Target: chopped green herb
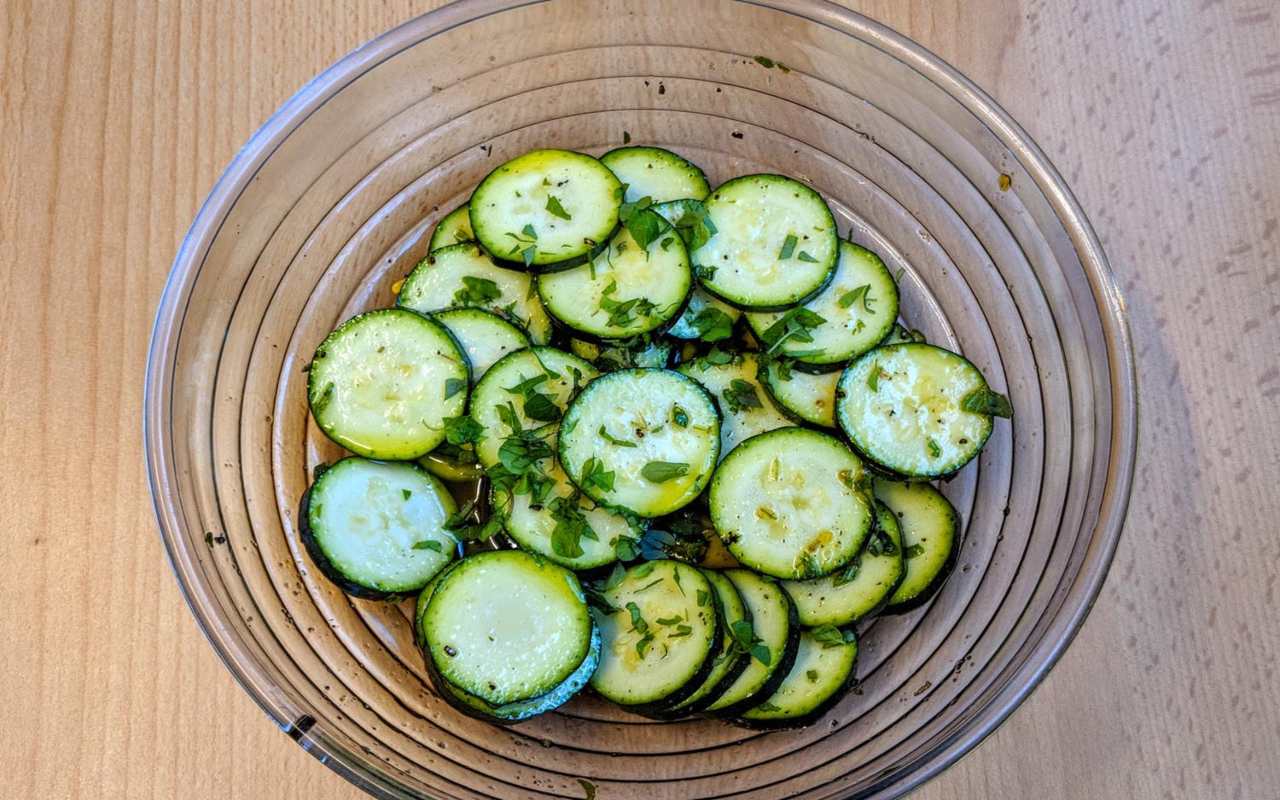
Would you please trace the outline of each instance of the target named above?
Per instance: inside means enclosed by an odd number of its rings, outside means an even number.
[[[708,603],[710,599],[709,594],[706,590],[698,589],[696,595],[698,607],[705,607]]]
[[[869,313],[873,312],[871,305],[875,300],[869,296],[870,284],[864,284],[842,294],[838,301],[838,305],[842,308],[847,309],[860,301],[864,310]]]
[[[531,239],[537,241],[538,235],[532,224],[526,224],[522,229],[523,234]]]
[[[669,626],[677,624],[683,621],[684,617],[678,614],[677,616],[657,619],[656,622],[658,625]]]
[[[721,310],[713,306],[706,306],[697,313],[691,322],[693,328],[701,340],[708,342],[716,342],[729,338],[733,332],[734,320]]]
[[[682,638],[691,635],[693,629],[688,625],[682,624],[677,626],[674,633],[669,633],[667,638],[670,639]]]
[[[468,275],[462,276],[463,287],[454,292],[453,301],[455,305],[466,306],[484,305],[497,300],[503,295],[494,280]]]
[[[615,563],[609,575],[601,587],[603,591],[608,591],[616,588],[625,576],[625,570],[621,565]]]
[[[681,477],[687,474],[690,466],[686,463],[658,461],[650,461],[641,469],[641,475],[647,480],[654,483],[661,483]]]
[[[673,223],[676,233],[681,237],[690,253],[700,248],[718,231],[711,219],[704,204],[696,200],[685,200],[681,205],[681,214]],[[715,271],[715,267],[695,267],[695,277],[704,280],[710,280]],[[705,274],[698,271],[705,270]]]
[[[629,325],[635,320],[636,316],[649,317],[657,306],[646,298],[641,297],[633,298],[623,301],[617,300],[611,296],[617,291],[616,281],[611,280],[602,292],[599,304],[600,309],[609,314],[608,325],[615,327],[624,327]]]
[[[778,260],[787,260],[791,258],[798,243],[798,239],[794,234],[788,233],[785,239],[778,256]]]
[[[873,392],[877,392],[880,378],[882,374],[885,374],[878,364],[879,363],[874,363],[869,372],[867,383],[868,388]]]
[[[647,252],[649,245],[670,227],[662,217],[654,212],[646,213],[653,202],[651,197],[647,196],[631,203],[623,202],[619,209],[619,219],[642,250]]]
[[[755,633],[752,623],[746,620],[735,620],[730,627],[730,632],[734,638],[735,650],[741,653],[748,653],[763,665],[769,666],[772,659],[771,651]]]
[[[833,580],[833,585],[837,587],[851,582],[856,579],[860,569],[860,557],[854,559],[854,561],[837,573]]]
[[[766,352],[771,354],[789,340],[801,342],[813,342],[810,330],[827,322],[826,318],[807,308],[797,307],[787,312],[761,334],[761,339],[769,346]]]
[[[635,594],[642,593],[662,583],[664,579],[659,578],[635,590]]]
[[[476,443],[484,436],[484,427],[468,414],[455,417],[448,417],[443,420],[446,440],[450,445],[459,446]]]
[[[929,455],[933,458],[937,458],[941,456],[942,452],[941,448],[937,441],[932,438],[928,438],[926,444]]]
[[[644,658],[648,649],[654,638],[653,634],[649,633],[645,633],[636,643],[636,650],[639,657]]]
[[[466,389],[466,380],[457,378],[448,378],[445,383],[444,394],[444,399],[447,400]]]
[[[867,551],[871,556],[889,555],[893,555],[897,553],[897,547],[889,536],[881,530],[877,530],[874,536],[868,545]]]
[[[664,252],[668,250],[675,238],[669,236],[664,238],[660,242],[660,247]]]
[[[584,790],[584,796],[583,800],[596,800],[597,794],[597,786],[588,780],[578,778],[577,781]],[[627,139],[629,142],[629,135],[627,135]]]
[[[529,394],[524,401],[524,414],[534,420],[545,422],[554,422],[560,418],[562,412],[549,395],[541,393],[535,391]]]
[[[689,421],[689,417],[686,411],[679,405],[674,405],[672,412],[672,423],[681,428],[687,427]]]
[[[823,645],[824,649],[844,645],[855,641],[855,633],[850,630],[842,630],[832,625],[825,625],[812,629],[811,634],[816,641]]]
[[[753,58],[755,62],[766,68],[772,68],[775,66],[775,62],[771,59],[767,57],[758,55]]]
[[[412,496],[413,492],[408,489],[401,489],[402,498],[407,502]]]
[[[906,548],[903,554],[906,559],[913,559],[923,554],[925,550],[922,544],[916,543]]]
[[[625,605],[626,610],[629,612],[632,625],[631,630],[642,634],[648,632],[648,624],[644,619],[642,613],[637,604],[633,601],[628,601]]]
[[[620,561],[630,561],[635,560],[639,555],[637,540],[623,536],[615,540],[614,545],[614,552]]]
[[[741,378],[734,378],[721,395],[730,411],[735,413],[754,408],[764,408],[756,390],[755,385]]]
[[[615,437],[609,433],[606,426],[603,423],[598,430],[598,434],[608,442],[616,446],[634,448],[638,446],[635,442]]]
[[[707,354],[703,356],[703,360],[706,364],[714,366],[720,366],[732,363],[734,359],[734,355],[717,347],[713,347]]]
[[[651,562],[646,562],[635,567],[633,575],[637,579],[641,579],[650,575],[657,566]]]
[[[440,542],[435,540],[425,540],[416,542],[412,545],[412,549],[417,550],[430,550],[438,553],[443,551],[443,548]]]
[[[623,130],[623,143],[628,145],[631,141],[631,134],[627,131]],[[588,800],[592,800],[589,797]]]
[[[1012,416],[1013,410],[1009,400],[1005,395],[993,391],[988,388],[978,388],[965,395],[960,404],[962,409],[969,412],[1008,418]]]
[[[818,263],[818,259],[814,257],[804,250],[800,250],[797,255],[799,261],[813,263]]]
[[[554,216],[564,220],[571,220],[572,216],[566,211],[557,196],[548,194],[545,210]]]
[[[806,677],[809,682],[815,682],[819,679],[819,674],[817,670],[811,669],[806,671]]]
[[[614,490],[615,472],[611,471],[605,471],[603,463],[597,458],[593,456],[587,459],[583,466],[582,479],[583,486],[594,486],[605,492],[610,492]]]
[[[766,701],[756,706],[756,710],[763,712],[778,712],[782,710],[782,708],[776,705]]]

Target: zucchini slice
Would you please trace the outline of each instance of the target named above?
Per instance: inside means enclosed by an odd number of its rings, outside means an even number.
[[[800,366],[819,368],[841,365],[873,348],[891,332],[898,314],[899,302],[897,286],[887,267],[875,253],[847,241],[841,241],[835,274],[825,288],[802,305],[784,312],[746,314],[747,321],[764,346],[773,354],[794,358]]]
[[[722,415],[720,457],[725,457],[742,441],[754,435],[779,428],[792,426],[792,422],[777,409],[768,395],[760,389],[758,379],[758,358],[754,353],[729,354],[717,351],[681,364],[677,370],[698,382],[717,398]]]
[[[447,682],[493,706],[527,700],[548,693],[571,676],[581,665],[590,651],[593,625],[581,586],[572,572],[541,558],[516,550],[486,551],[468,557],[442,577],[430,598],[421,624],[432,666]]]
[[[743,713],[739,721],[751,727],[769,728],[800,727],[814,722],[843,697],[845,691],[854,681],[858,646],[853,630],[842,631],[830,625],[816,630],[806,630],[801,634],[796,659],[787,676],[769,697]]]
[[[750,612],[734,584],[722,573],[711,570],[702,571],[715,590],[721,617],[722,634],[719,649],[716,653],[712,669],[701,685],[685,699],[660,716],[664,718],[675,718],[698,713],[717,698],[748,667],[751,657],[743,648],[738,647],[733,631],[736,624],[739,631],[745,631],[741,623],[751,624]]]
[[[574,355],[549,347],[535,347],[508,354],[491,367],[473,390],[470,406],[470,417],[483,428],[483,434],[476,446],[476,454],[482,466],[491,467],[503,463],[503,446],[507,445],[508,461],[519,455],[536,455],[535,462],[551,457],[555,452],[557,424],[570,400],[579,389],[597,377],[598,373],[592,365]],[[518,430],[511,427],[512,420],[517,424]]]
[[[909,329],[899,323],[895,323],[887,336],[879,344],[879,346],[886,346],[892,344],[909,343],[913,342],[920,343],[926,343],[926,339],[923,333],[917,330]]]
[[[627,146],[608,151],[599,158],[626,187],[624,201],[635,202],[648,196],[654,204],[688,198],[702,200],[709,194],[710,188],[704,173],[698,167],[675,153],[661,148],[648,146]]]
[[[697,278],[704,288],[732,305],[751,310],[777,310],[803,302],[819,292],[832,277],[839,252],[835,219],[819,194],[803,183],[778,175],[762,174],[737,177],[719,186],[704,203],[716,233],[692,254]]]
[[[958,514],[946,497],[929,483],[899,482],[877,479],[872,482],[876,498],[889,508],[899,522],[905,574],[888,601],[886,612],[896,613],[912,609],[929,600],[941,587],[953,568],[960,543]]]
[[[438,480],[414,464],[377,462],[357,457],[346,457],[323,471],[306,493],[300,518],[300,537],[313,560],[325,576],[349,594],[372,599],[391,599],[420,590],[455,558],[460,545],[444,527],[445,520],[457,510],[455,500]]]
[[[808,579],[828,575],[850,562],[862,549],[872,525],[872,502],[861,460],[841,442],[828,434],[792,426],[751,437],[730,453],[717,469],[708,493],[711,518],[723,542],[741,563],[764,574],[785,579]]]
[[[985,412],[987,399],[999,399],[1007,407],[1007,399],[991,391],[979,370],[961,356],[939,347],[921,343],[904,343],[873,349],[849,366],[841,376],[837,391],[837,420],[856,448],[871,460],[894,473],[920,478],[940,477],[957,471],[979,453],[992,431],[992,416]]]
[[[780,359],[772,359],[759,374],[761,382],[777,405],[798,422],[819,425],[830,428],[836,427],[835,412],[837,384],[840,376],[840,372],[810,373],[794,369],[788,361]]]
[[[603,641],[601,662],[591,680],[592,687],[605,698],[642,713],[658,711],[680,702],[698,689],[712,669],[721,639],[720,619],[716,609],[717,598],[712,584],[698,568],[676,561],[664,560],[641,563],[628,569],[614,585],[603,590],[600,595],[614,611],[598,614]]]
[[[432,670],[432,662],[428,659],[428,668],[441,695],[450,705],[468,716],[497,724],[513,724],[553,710],[565,704],[586,686],[599,664],[601,641],[599,630],[593,627],[588,654],[576,670],[560,684],[546,693],[534,698],[495,706],[453,685]]]
[[[471,228],[468,203],[463,203],[443,217],[436,225],[432,232],[429,242],[428,251],[433,252],[447,246],[462,243],[475,241]]]
[[[570,405],[565,414],[559,438],[559,458],[571,480],[595,501],[624,508],[644,518],[656,517],[675,511],[696,499],[710,478],[719,453],[719,420],[712,400],[697,383],[671,370],[635,369],[612,372],[591,382]]]
[[[484,178],[474,191],[469,203],[470,228],[484,249],[509,262],[521,263],[526,267],[543,267],[587,256],[601,243],[609,239],[618,222],[623,191],[620,182],[608,168],[592,156],[565,150],[544,149],[532,151],[505,162]]]
[[[732,336],[734,327],[743,312],[719,300],[701,288],[695,287],[690,294],[688,302],[682,314],[666,333],[675,338],[689,340],[700,340],[710,342],[722,341]]]
[[[583,570],[604,566],[617,560],[615,546],[620,538],[638,539],[643,533],[641,526],[621,514],[583,498],[557,463],[551,463],[545,471],[554,484],[545,497],[537,504],[530,493],[516,493],[501,484],[495,484],[491,491],[491,507],[512,539],[523,549],[539,554],[570,569]]]
[[[796,657],[801,629],[798,623],[794,605],[776,581],[745,569],[731,569],[723,573],[737,588],[751,616],[750,626],[740,625],[733,631],[738,648],[748,655],[748,665],[739,676],[705,707],[704,712],[713,716],[732,717],[753,706],[762,698],[770,696],[787,675]]]
[[[554,317],[579,334],[605,340],[627,339],[661,329],[678,316],[684,306],[692,285],[692,275],[683,241],[673,232],[659,233],[643,248],[634,237],[629,225],[618,230],[605,249],[588,263],[568,269],[542,274],[537,278],[537,292],[544,306]],[[655,230],[668,225],[655,213],[644,209],[636,214],[650,220]]]
[[[447,246],[433,252],[420,262],[405,280],[397,297],[397,306],[423,313],[430,313],[456,307],[471,307],[482,308],[503,316],[524,328],[535,344],[545,344],[551,339],[552,323],[532,286],[532,277],[524,273],[501,268],[486,253],[473,243],[461,243]]]
[[[440,323],[403,309],[384,309],[361,314],[343,323],[326,338],[317,349],[308,374],[308,405],[319,427],[332,441],[361,456],[390,460],[413,460],[434,449],[444,438],[443,419],[463,413],[467,399],[468,368],[466,358],[451,334]]]
[[[507,353],[529,347],[531,343],[525,332],[500,316],[478,308],[457,308],[431,315],[452,333],[468,359],[473,384],[478,381],[491,366]]]
[[[665,368],[671,360],[674,350],[674,345],[668,341],[652,339],[648,337],[638,337],[637,339],[606,343],[597,343],[575,338],[570,340],[570,352],[589,361],[601,371],[607,372],[633,368]]]
[[[803,581],[785,581],[781,584],[795,603],[800,622],[806,626],[832,625],[837,626],[849,625],[873,614],[886,604],[904,577],[906,569],[901,542],[901,533],[897,518],[883,503],[876,501],[876,526],[863,550],[849,565],[826,577]]]

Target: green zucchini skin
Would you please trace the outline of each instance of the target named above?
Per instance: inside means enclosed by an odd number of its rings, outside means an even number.
[[[461,243],[474,241],[474,236],[471,231],[468,204],[464,202],[440,219],[433,230],[429,241],[428,252],[433,252],[446,246]]]
[[[785,601],[788,609],[788,634],[777,667],[764,683],[752,694],[740,701],[712,711],[704,710],[702,714],[711,718],[732,719],[774,693],[790,671],[795,661],[798,650],[801,630],[795,605],[788,594],[778,585],[777,589]],[[760,575],[762,580],[778,583],[774,579]],[[718,696],[710,701],[709,705],[714,704]],[[726,683],[725,689],[730,688],[731,684]]]
[[[808,727],[819,720],[845,697],[849,689],[856,685],[857,664],[860,649],[855,642],[855,653],[846,678],[835,691],[812,710],[805,714],[789,718],[765,719],[754,719],[741,716],[732,720],[736,725],[758,730],[787,730]],[[792,668],[798,668],[798,664]]]
[[[907,489],[932,495],[932,499],[941,503],[938,507],[942,523],[949,527],[950,550],[944,563],[927,584],[910,597],[895,599],[910,579],[910,559],[906,557],[906,548],[910,547],[908,540],[908,521],[904,518],[906,513],[901,506],[894,508],[890,500],[886,499],[886,483],[891,487],[894,482],[875,481],[876,497],[898,518],[901,531],[901,540],[907,567],[894,592],[887,600],[881,613],[896,614],[911,611],[931,601],[941,588],[954,570],[962,543],[962,530],[958,513],[948,499],[932,485],[921,483],[901,483]]]

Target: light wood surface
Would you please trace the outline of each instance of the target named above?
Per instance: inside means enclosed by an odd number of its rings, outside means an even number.
[[[0,776],[0,798],[353,798],[359,793],[281,734],[234,683],[204,642],[180,596],[156,535],[140,450],[142,374],[153,310],[175,248],[203,197],[240,144],[303,82],[360,42],[434,4],[407,2],[82,2],[2,0],[0,8],[0,420],[9,456],[0,485],[0,730],[10,749]],[[852,4],[933,49],[992,93],[1051,155],[1092,217],[1126,293],[1138,356],[1141,398],[1140,456],[1129,523],[1108,583],[1081,635],[1042,687],[979,749],[918,793],[919,798],[1263,798],[1280,793],[1277,591],[1280,553],[1280,7],[1264,1],[971,2],[882,0]]]

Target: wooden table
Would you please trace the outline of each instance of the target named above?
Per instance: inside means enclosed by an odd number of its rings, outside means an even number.
[[[358,793],[278,732],[234,683],[195,628],[160,548],[145,482],[140,444],[143,365],[155,305],[175,248],[203,197],[240,144],[304,81],[365,39],[432,5],[408,0],[256,3],[7,1],[0,4],[0,374],[0,425],[10,452],[0,485],[0,687],[0,727],[10,751],[0,782],[3,798],[351,798]],[[884,0],[853,4],[931,48],[985,87],[1031,132],[1067,177],[1100,234],[1131,306],[1141,386],[1141,450],[1128,527],[1106,587],[1080,637],[1040,690],[976,752],[919,792],[921,798],[1261,798],[1280,792],[1277,585],[1280,568],[1280,78],[1280,7],[1265,1],[987,2]]]

